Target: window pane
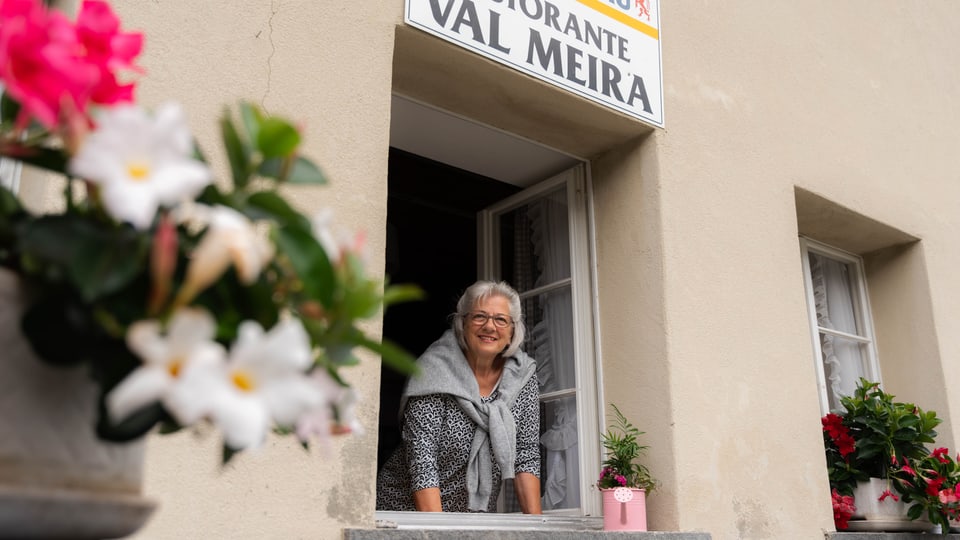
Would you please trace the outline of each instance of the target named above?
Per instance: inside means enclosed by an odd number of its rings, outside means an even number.
[[[580,497],[579,450],[577,432],[576,397],[569,397],[541,403],[541,482],[543,494],[543,510],[574,508],[580,507]]]
[[[829,258],[810,251],[811,273],[813,277],[814,296],[818,326],[860,336],[862,325],[859,321],[856,307],[858,300],[854,286],[856,282],[852,277],[856,275],[856,269],[852,264]]]
[[[820,338],[822,357],[830,411],[834,411],[841,407],[840,396],[851,395],[854,391],[860,377],[866,377],[868,373],[866,363],[868,356],[866,349],[866,344],[838,336],[820,333]]]
[[[565,184],[540,198],[499,216],[501,276],[520,292],[543,286],[570,277],[570,254],[566,192]]]
[[[523,310],[527,331],[522,349],[536,360],[541,394],[576,387],[573,320],[571,292],[568,286],[541,294],[528,297],[523,300]]]

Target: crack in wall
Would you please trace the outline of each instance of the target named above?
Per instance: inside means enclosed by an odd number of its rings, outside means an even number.
[[[270,45],[270,52],[267,59],[266,65],[267,69],[266,88],[260,102],[261,109],[265,112],[268,112],[265,103],[271,91],[272,77],[272,61],[276,51],[276,47],[273,36],[274,29],[273,24],[274,19],[279,11],[278,2],[271,0],[271,13],[268,22],[268,33],[267,37]]]

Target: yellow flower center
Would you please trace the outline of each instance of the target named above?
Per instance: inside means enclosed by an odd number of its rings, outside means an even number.
[[[249,373],[240,370],[232,372],[231,376],[231,380],[236,387],[245,392],[249,392],[253,391],[255,386],[253,377]]]
[[[176,357],[167,363],[167,369],[170,375],[174,378],[178,377],[181,371],[184,361],[182,357]]]
[[[142,181],[146,179],[150,172],[149,164],[141,161],[132,161],[127,164],[127,173],[130,178],[136,181]]]

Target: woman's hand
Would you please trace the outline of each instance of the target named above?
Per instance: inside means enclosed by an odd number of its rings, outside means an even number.
[[[426,512],[443,512],[439,487],[432,487],[419,490],[413,493],[414,503],[417,511]]]
[[[526,514],[541,514],[540,479],[536,476],[527,472],[521,472],[516,474],[514,481],[515,486],[515,490],[522,512]]]

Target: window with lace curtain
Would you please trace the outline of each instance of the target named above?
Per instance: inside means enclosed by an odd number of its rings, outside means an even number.
[[[820,392],[821,413],[825,414],[840,408],[840,398],[853,392],[860,377],[873,381],[880,381],[880,371],[877,356],[863,261],[860,257],[806,238],[801,238],[802,261],[816,370]]]

